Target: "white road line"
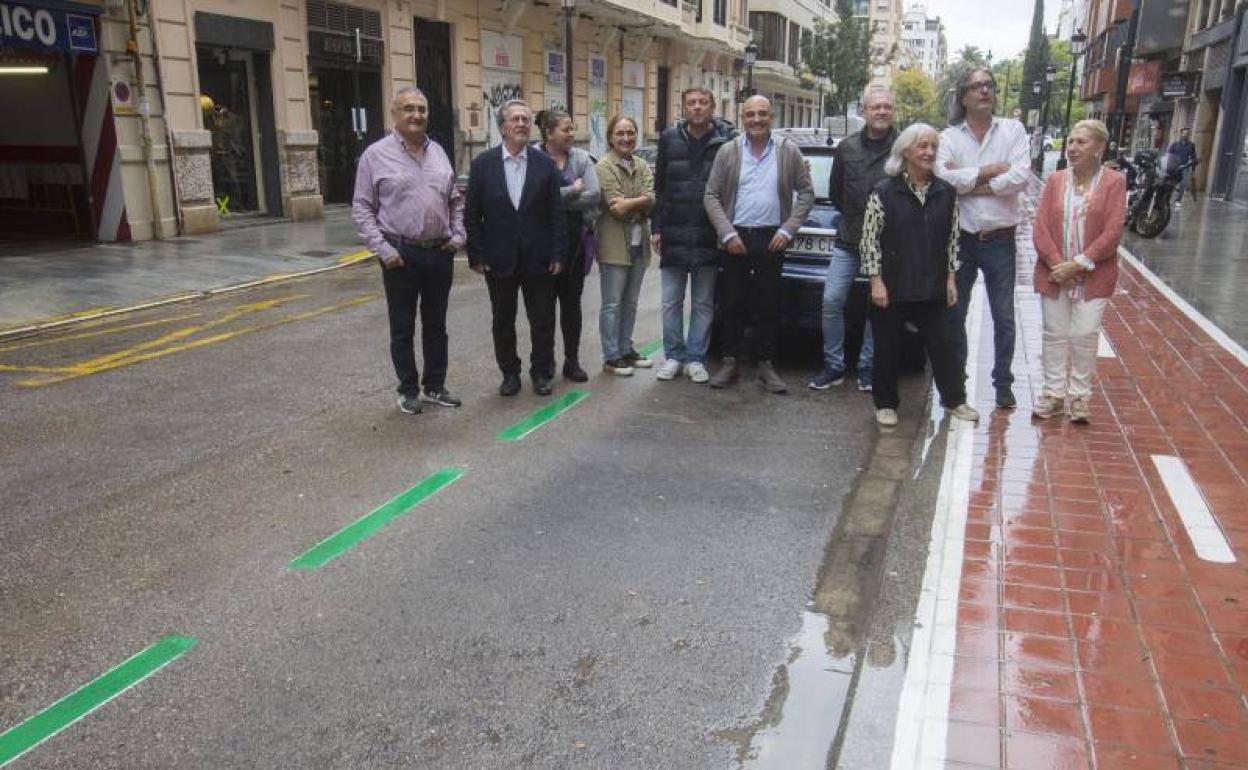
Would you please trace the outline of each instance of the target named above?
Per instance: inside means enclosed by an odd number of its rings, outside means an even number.
[[[1123,246],[1119,246],[1119,255],[1141,274],[1182,312],[1208,334],[1243,365],[1248,367],[1248,351],[1232,339],[1220,328],[1192,306]]]
[[[1236,558],[1225,536],[1185,463],[1178,457],[1163,455],[1152,455],[1152,459],[1199,557],[1207,561],[1219,563],[1234,563]]]
[[[1098,347],[1097,354],[1098,358],[1105,358],[1112,359],[1117,357],[1113,347],[1103,330],[1098,333]]]
[[[956,641],[957,616],[973,455],[974,424],[951,419],[948,432],[946,452],[923,579],[915,615],[913,636],[895,724],[891,770],[910,770],[942,767],[947,753],[947,726]],[[968,349],[966,390],[972,405],[977,384],[977,364],[984,298],[983,283],[977,283],[968,311]]]

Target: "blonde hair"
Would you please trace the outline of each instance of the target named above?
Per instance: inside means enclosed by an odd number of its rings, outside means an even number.
[[[1071,134],[1078,130],[1082,129],[1086,130],[1100,141],[1102,145],[1107,145],[1109,140],[1109,134],[1108,129],[1105,123],[1098,119],[1085,119],[1077,122],[1071,129]]]

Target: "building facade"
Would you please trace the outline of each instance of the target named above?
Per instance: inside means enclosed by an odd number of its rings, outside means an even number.
[[[910,6],[905,14],[902,23],[902,42],[910,66],[919,68],[936,82],[943,76],[948,54],[944,25],[939,16],[932,18],[928,18],[926,6],[921,3]]]
[[[802,53],[805,43],[813,37],[816,22],[835,20],[835,12],[820,0],[749,0],[749,25],[759,50],[750,80],[754,91],[771,100],[775,127],[816,127],[819,122],[820,98],[816,76],[805,64]]]
[[[902,42],[902,24],[904,16],[902,0],[867,0],[868,18],[870,25],[870,56],[871,60],[870,83],[891,86],[892,79],[902,67],[908,63],[905,48]]]
[[[489,4],[465,0],[108,0],[74,3],[57,0],[0,0],[0,19],[18,19],[15,29],[0,23],[0,67],[30,67],[33,74],[0,79],[0,91],[19,118],[0,130],[0,216],[7,229],[26,227],[34,235],[65,232],[100,240],[139,240],[205,232],[255,217],[317,218],[329,204],[349,203],[358,153],[389,129],[389,99],[398,88],[416,84],[430,98],[431,131],[463,173],[474,155],[500,140],[493,115],[502,101],[521,97],[535,109],[567,103],[567,78],[571,78],[578,143],[599,154],[605,151],[605,124],[617,112],[637,118],[644,144],[679,116],[679,93],[694,84],[712,89],[723,114],[736,118],[735,96],[743,84],[743,51],[750,37],[744,0],[575,0],[570,67],[565,50],[563,9],[557,4],[512,0]]]

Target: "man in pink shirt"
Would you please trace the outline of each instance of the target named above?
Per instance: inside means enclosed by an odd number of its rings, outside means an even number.
[[[446,153],[428,134],[429,103],[421,91],[411,86],[399,90],[392,103],[393,131],[368,147],[359,160],[353,202],[353,217],[358,233],[381,263],[389,317],[391,358],[399,381],[398,409],[409,415],[422,412],[422,401],[454,408],[463,403],[444,386],[448,364],[446,314],[453,273],[453,256],[466,240],[463,218],[464,202]],[[421,318],[424,376],[422,381],[415,361],[414,334],[418,304]]]

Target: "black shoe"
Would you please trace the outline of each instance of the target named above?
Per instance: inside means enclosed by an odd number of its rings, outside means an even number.
[[[553,390],[549,378],[542,375],[533,375],[532,378],[533,389],[536,394],[540,396],[546,396],[551,394]]]
[[[405,395],[400,395],[397,400],[398,409],[405,414],[414,415],[419,414],[423,411],[423,407],[419,398]]]
[[[562,372],[564,378],[577,383],[584,383],[588,381],[588,375],[579,364],[576,360],[569,359],[565,362]]]
[[[446,407],[458,407],[462,405],[462,401],[448,390],[445,387],[432,389],[426,388],[421,396],[421,400],[430,403]]]
[[[996,404],[998,408],[1007,409],[1012,409],[1018,406],[1010,385],[1001,385],[996,387]]]
[[[499,389],[500,396],[516,396],[520,391],[522,386],[521,379],[519,374],[505,374]]]

